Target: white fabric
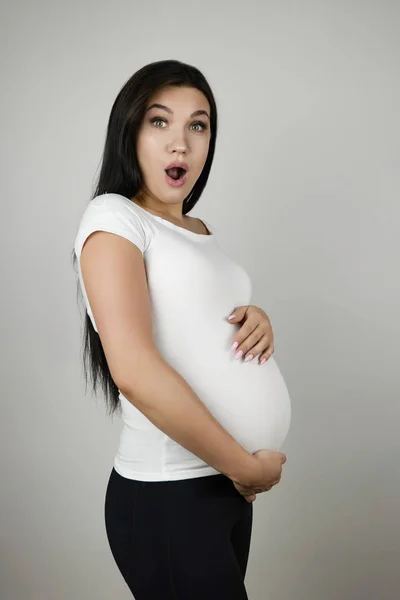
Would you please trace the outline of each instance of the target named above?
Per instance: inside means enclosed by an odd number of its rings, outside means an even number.
[[[196,234],[151,213],[122,195],[111,193],[98,196],[88,204],[81,219],[75,244],[79,267],[79,280],[89,315],[97,331],[82,279],[79,260],[82,247],[89,234],[97,230],[108,231],[124,237],[140,248],[144,259],[151,301],[154,339],[160,354],[184,378],[215,417],[249,453],[262,448],[279,450],[288,434],[291,416],[291,406],[287,387],[273,355],[263,366],[258,364],[257,356],[246,364],[242,358],[237,361],[231,347],[233,337],[241,325],[228,322],[227,318],[236,306],[251,304],[252,285],[248,273],[225,253],[217,241],[214,227],[205,222],[212,235]],[[118,449],[114,459],[114,468],[124,477],[145,481],[175,480],[217,474],[216,470],[163,433],[120,393],[123,425]]]

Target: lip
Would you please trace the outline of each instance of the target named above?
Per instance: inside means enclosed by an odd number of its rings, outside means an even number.
[[[187,175],[185,172],[185,174],[181,179],[175,180],[173,178],[169,177],[167,173],[165,173],[165,179],[168,185],[170,185],[172,187],[180,187],[186,184],[187,179]]]
[[[187,164],[188,163],[176,161],[175,162],[171,162],[165,169],[166,172],[167,170],[175,167],[179,167],[185,169],[186,173],[185,174],[189,171],[189,168]]]

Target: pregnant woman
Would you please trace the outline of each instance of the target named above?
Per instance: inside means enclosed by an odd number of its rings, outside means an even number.
[[[213,93],[199,69],[170,59],[144,66],[127,81],[114,102],[109,119],[101,170],[95,193],[82,215],[74,247],[74,258],[78,263],[78,283],[86,308],[84,363],[89,364],[94,386],[101,382],[111,413],[121,411],[123,428],[108,483],[105,500],[105,525],[111,552],[135,600],[245,600],[247,596],[244,581],[249,554],[255,494],[269,490],[279,482],[286,457],[280,450],[289,429],[291,413],[289,393],[272,353],[272,337],[268,318],[262,309],[249,305],[252,285],[248,273],[221,249],[215,226],[187,215],[197,203],[207,182],[213,160],[217,130],[217,111]]]

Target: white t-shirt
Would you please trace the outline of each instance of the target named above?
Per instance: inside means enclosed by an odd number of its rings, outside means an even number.
[[[222,426],[248,451],[252,453],[263,448],[279,450],[288,434],[291,417],[290,399],[285,382],[273,356],[263,365],[258,365],[258,356],[245,364],[243,357],[237,360],[231,348],[233,337],[242,325],[230,323],[227,319],[236,306],[250,304],[252,285],[248,273],[225,253],[217,241],[214,227],[204,221],[212,235],[194,233],[146,210],[120,194],[110,193],[101,195],[90,201],[82,216],[75,242],[75,252],[78,258],[79,279],[88,314],[96,331],[96,326],[83,283],[80,267],[80,253],[86,238],[96,230],[111,232],[126,238],[138,247],[143,254],[151,303],[154,341],[161,355],[188,383]],[[146,481],[179,480],[214,474],[219,472],[162,432],[120,393],[123,424],[118,450],[114,458],[114,468],[124,477]]]

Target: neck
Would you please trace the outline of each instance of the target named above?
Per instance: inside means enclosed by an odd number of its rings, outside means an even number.
[[[136,196],[132,197],[131,200],[138,203],[141,207],[152,212],[153,212],[159,216],[169,218],[176,221],[177,223],[182,224],[187,221],[187,217],[183,213],[183,208],[182,203],[172,204],[168,204],[160,201],[153,196],[144,194],[143,192],[139,192]]]

